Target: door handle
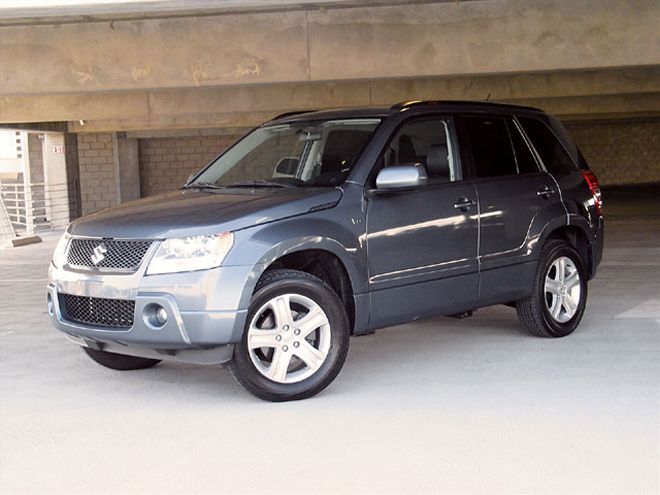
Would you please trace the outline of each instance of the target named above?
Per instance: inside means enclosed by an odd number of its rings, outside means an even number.
[[[472,200],[469,199],[465,197],[462,197],[458,199],[454,205],[454,209],[458,209],[464,212],[469,210],[472,207],[477,205],[476,201]]]
[[[555,190],[546,185],[537,191],[537,196],[541,197],[545,199],[555,194]]]

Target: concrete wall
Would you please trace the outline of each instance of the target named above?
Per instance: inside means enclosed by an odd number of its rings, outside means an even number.
[[[660,182],[660,121],[654,122],[616,122],[596,124],[574,124],[566,126],[577,143],[590,166],[594,171],[603,185],[616,185]]]

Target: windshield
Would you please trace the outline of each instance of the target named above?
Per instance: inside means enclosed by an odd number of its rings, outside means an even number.
[[[211,163],[188,187],[323,187],[340,185],[345,180],[379,123],[380,119],[344,119],[336,120],[299,122],[259,127]]]

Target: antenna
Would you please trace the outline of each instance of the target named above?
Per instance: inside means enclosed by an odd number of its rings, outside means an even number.
[[[489,92],[485,100],[485,101],[489,101],[490,95],[491,97],[491,92]]]

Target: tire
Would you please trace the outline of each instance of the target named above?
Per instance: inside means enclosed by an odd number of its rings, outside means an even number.
[[[150,368],[160,363],[160,360],[117,354],[93,349],[86,347],[82,347],[82,349],[92,360],[105,367],[116,370],[137,370]]]
[[[321,392],[333,381],[343,366],[349,349],[350,327],[345,308],[335,291],[319,278],[301,271],[285,269],[277,269],[265,273],[257,284],[249,309],[244,333],[241,342],[235,345],[233,359],[229,364],[230,370],[240,385],[260,399],[276,402],[305,399]]]
[[[578,252],[566,242],[558,240],[550,240],[543,247],[535,275],[533,291],[530,296],[516,303],[518,317],[532,335],[540,337],[553,338],[564,337],[573,332],[580,322],[585,310],[588,292],[587,277],[583,262]],[[573,278],[576,274],[578,278],[577,281]]]

